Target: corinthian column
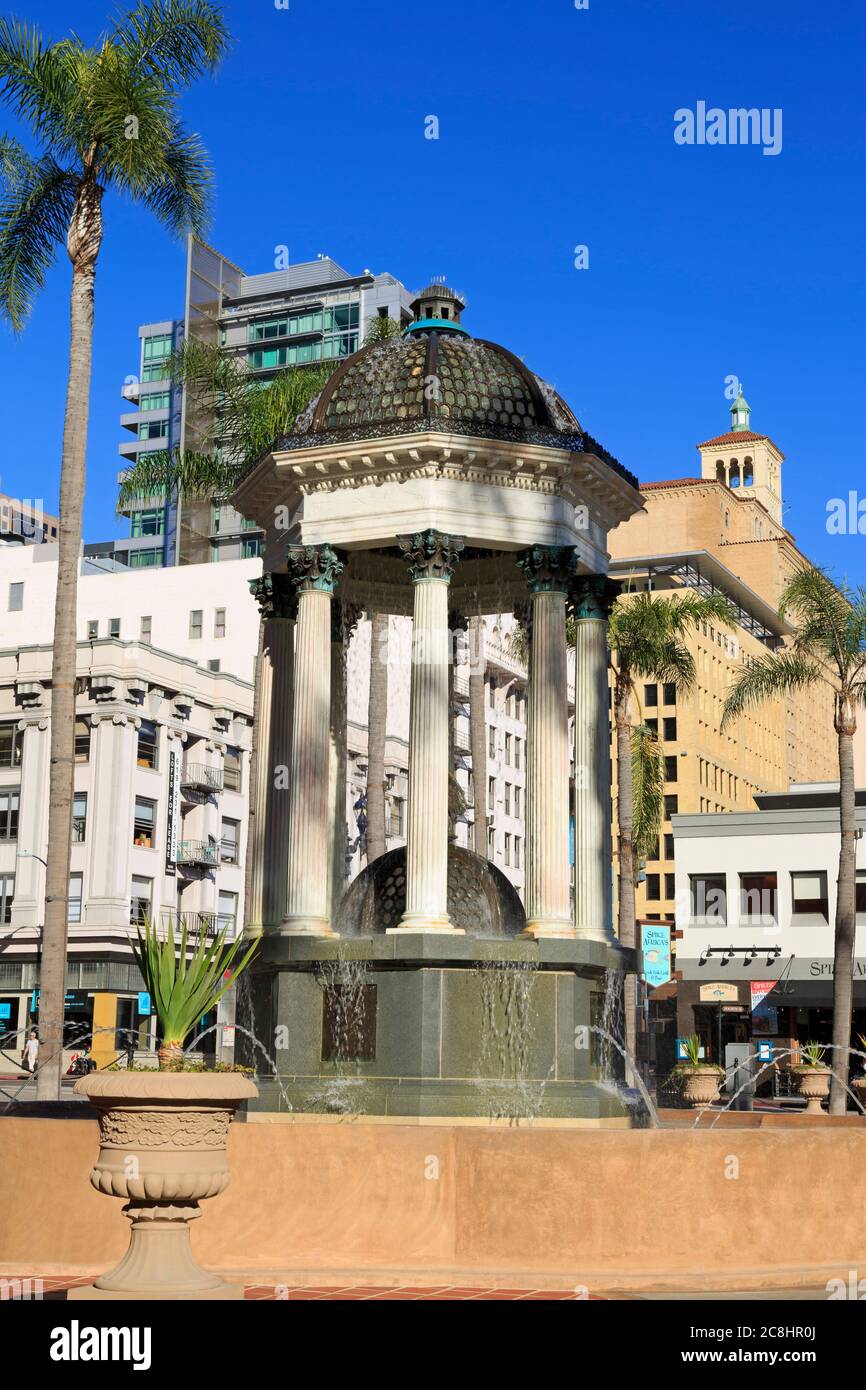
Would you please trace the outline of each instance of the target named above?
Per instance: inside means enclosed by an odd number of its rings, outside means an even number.
[[[577,563],[573,549],[539,545],[519,555],[516,561],[526,576],[531,596],[531,625],[527,759],[527,828],[525,905],[527,920],[525,936],[574,936],[575,932],[570,906],[569,819],[569,758],[566,637],[566,595]]]
[[[611,770],[609,710],[607,619],[618,586],[600,575],[579,578],[572,590],[575,626],[575,799],[574,865],[575,881],[574,924],[577,937],[615,944],[612,921]]]
[[[262,616],[262,641],[256,667],[256,737],[254,774],[251,780],[251,807],[245,888],[244,934],[253,936],[279,928],[286,913],[290,787],[294,683],[293,660],[297,594],[287,574],[266,574],[249,584]]]
[[[347,650],[362,611],[357,605],[333,600],[331,616],[331,703],[329,749],[329,808],[330,842],[329,919],[334,924],[346,883],[347,822],[346,800],[347,776]]]
[[[448,600],[450,579],[464,545],[464,539],[429,530],[419,534],[398,537],[414,585],[406,866],[406,904],[402,922],[391,931],[436,932],[458,932],[448,917],[447,900],[449,745],[449,660]]]
[[[334,589],[345,565],[331,546],[290,546],[287,554],[288,572],[298,594],[298,613],[295,639],[294,690],[288,831],[288,886],[286,908],[281,935],[334,936],[329,917],[330,880],[329,789],[331,673],[331,607]]]

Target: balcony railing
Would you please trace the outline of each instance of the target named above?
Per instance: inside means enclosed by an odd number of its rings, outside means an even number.
[[[181,786],[200,791],[214,792],[223,790],[223,776],[222,769],[198,763],[185,763],[181,775]]]
[[[214,842],[187,840],[181,840],[178,844],[175,863],[199,866],[217,866],[219,862],[219,845]]]
[[[220,934],[227,928],[227,940],[234,939],[236,918],[233,914],[222,914],[214,912],[195,912],[177,911],[173,909],[163,909],[160,913],[160,934],[165,937],[171,924],[175,935],[178,939],[185,925],[189,937],[202,936],[212,938]]]

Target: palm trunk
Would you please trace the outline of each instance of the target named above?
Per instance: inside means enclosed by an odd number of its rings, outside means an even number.
[[[617,754],[618,878],[618,934],[621,945],[628,948],[636,947],[635,889],[633,839],[633,799],[630,706],[630,683],[626,675],[617,672],[614,699],[614,712]],[[624,982],[624,1045],[629,1058],[636,1057],[637,1013],[637,982],[634,973],[627,973]]]
[[[832,1056],[833,1073],[828,1113],[835,1115],[844,1115],[847,1107],[847,1085],[853,1002],[853,976],[856,918],[856,815],[853,734],[853,718],[847,720],[840,714],[837,719],[840,783],[840,819],[841,833],[835,926]]]
[[[172,1041],[165,1041],[158,1050],[158,1070],[170,1070],[172,1066],[183,1062],[183,1047],[182,1042]]]
[[[74,733],[77,656],[77,593],[81,546],[92,353],[95,265],[102,239],[101,190],[95,183],[81,184],[66,243],[73,268],[70,308],[71,334],[59,501],[59,548],[52,663],[49,812],[45,909],[41,959],[39,1020],[40,1064],[37,1076],[37,1100],[59,1100],[62,1070],[64,1005],[66,982],[68,903],[74,769]]]
[[[370,672],[368,712],[367,829],[367,863],[371,863],[386,852],[385,752],[387,727],[389,613],[374,610],[371,615]]]
[[[488,738],[485,708],[485,665],[483,651],[484,636],[482,619],[474,616],[470,623],[470,672],[469,676],[470,750],[473,779],[474,829],[474,848],[476,853],[486,858],[488,846],[487,827],[487,770]]]

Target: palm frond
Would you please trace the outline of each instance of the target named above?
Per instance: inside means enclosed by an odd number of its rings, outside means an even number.
[[[112,42],[122,49],[135,69],[148,69],[161,75],[168,86],[176,90],[191,85],[198,77],[215,71],[228,50],[230,38],[221,7],[210,0],[148,0],[129,13],[112,36]]]
[[[0,91],[17,117],[28,124],[38,138],[42,139],[54,154],[68,154],[76,143],[80,117],[80,92],[74,81],[74,67],[70,60],[80,45],[73,39],[47,48],[37,27],[10,17],[0,17]]]
[[[659,837],[662,821],[662,812],[664,793],[664,760],[657,736],[646,725],[638,725],[631,730],[632,785],[633,803],[633,846],[636,860],[651,858]]]
[[[123,474],[119,490],[118,505],[121,509],[132,506],[139,497],[172,496],[180,492],[189,497],[201,497],[222,500],[228,497],[236,482],[240,471],[236,465],[226,464],[215,456],[186,450],[173,449],[141,455],[135,464]]]
[[[372,315],[367,320],[364,338],[364,346],[392,340],[399,336],[401,332],[401,324],[389,316]]]
[[[206,225],[208,220],[213,186],[213,171],[203,143],[196,134],[185,131],[176,121],[162,151],[162,172],[151,178],[148,186],[140,189],[139,196],[144,204],[170,232],[178,235],[190,231],[200,232]]]
[[[780,602],[780,615],[792,617],[797,628],[794,644],[795,650],[833,662],[841,677],[862,648],[863,614],[857,611],[856,600],[844,583],[836,585],[822,569],[810,566],[797,572],[787,583]]]
[[[733,720],[741,716],[745,711],[770,699],[808,688],[827,679],[825,670],[818,663],[794,649],[786,649],[753,659],[741,668],[726,697],[720,727],[723,732]]]
[[[23,326],[59,247],[65,239],[76,196],[77,180],[48,154],[33,160],[17,142],[7,136],[0,139],[0,311],[18,332]]]

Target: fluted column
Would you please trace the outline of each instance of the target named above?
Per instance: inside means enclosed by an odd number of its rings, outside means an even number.
[[[449,658],[448,603],[450,578],[464,545],[463,539],[432,530],[398,538],[414,585],[412,661],[410,700],[409,770],[406,864],[406,904],[403,919],[393,931],[456,932],[447,912],[449,749]]]
[[[330,880],[329,789],[331,680],[331,607],[335,585],[345,565],[329,545],[288,547],[288,572],[298,593],[298,614],[295,638],[294,691],[288,832],[288,884],[286,912],[280,932],[285,935],[334,936],[329,917]]]
[[[279,930],[286,912],[287,894],[289,815],[294,682],[293,661],[297,595],[288,575],[268,573],[249,585],[262,614],[262,644],[256,667],[257,726],[254,774],[251,789],[250,841],[248,847],[245,894],[245,935],[260,935],[262,931]]]
[[[527,827],[525,907],[527,920],[525,936],[575,936],[570,903],[569,808],[569,761],[566,629],[566,594],[576,567],[574,550],[562,547],[536,546],[516,558],[526,576],[532,598],[527,759],[526,823]]]
[[[575,632],[575,789],[574,872],[575,878],[574,923],[577,937],[615,944],[612,917],[611,770],[609,706],[607,619],[618,586],[600,575],[577,579],[572,591]]]
[[[329,919],[333,925],[345,887],[346,875],[347,826],[346,811],[347,763],[347,648],[362,611],[361,607],[334,599],[332,604],[331,619],[331,701],[329,748],[329,809],[330,841]]]

